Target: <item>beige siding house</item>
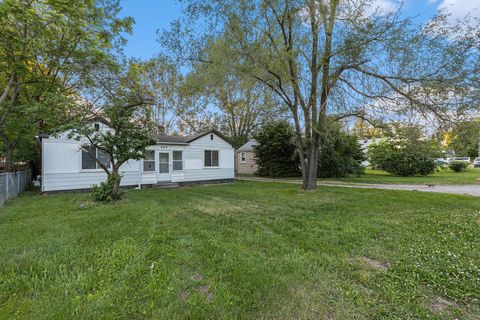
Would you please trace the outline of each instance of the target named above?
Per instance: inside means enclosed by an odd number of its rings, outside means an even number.
[[[256,142],[253,140],[249,141],[237,150],[236,156],[237,166],[236,164],[237,173],[242,174],[253,174],[257,171],[258,167],[255,161],[255,156],[253,148]]]

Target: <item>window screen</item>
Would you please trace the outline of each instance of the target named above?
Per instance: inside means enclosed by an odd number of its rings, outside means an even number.
[[[143,170],[144,172],[148,172],[155,171],[155,154],[153,150],[147,150],[145,153],[143,164]]]
[[[205,150],[204,153],[204,166],[207,167],[218,167],[219,165],[219,151],[217,150]]]
[[[183,170],[183,158],[182,151],[173,151],[173,170]]]

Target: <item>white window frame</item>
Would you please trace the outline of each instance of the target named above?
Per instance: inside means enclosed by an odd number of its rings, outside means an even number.
[[[94,169],[84,169],[83,166],[83,155],[84,151],[83,146],[80,148],[80,172],[104,172],[104,171],[100,166],[96,160],[95,161],[96,168]],[[98,160],[98,154],[99,148],[97,147],[95,147],[95,156]],[[107,168],[110,169],[111,169],[111,161],[109,160]],[[87,145],[84,145],[84,146],[88,146]],[[92,145],[88,145],[89,146],[91,146]]]
[[[221,164],[221,160],[220,153],[221,155],[220,149],[206,148],[204,149],[203,150],[203,167],[206,169],[216,169],[220,168]],[[205,163],[205,151],[217,151],[218,153],[218,166],[206,166]]]
[[[152,152],[153,154],[153,160],[148,160],[142,159],[142,165],[141,163],[142,168],[142,172],[147,173],[155,173],[156,171],[156,165],[157,161],[156,160],[156,154],[155,150],[145,150],[148,152]],[[152,162],[154,163],[153,168],[153,170],[147,171],[145,171],[144,162],[146,161]]]
[[[184,158],[184,151],[182,150],[172,150],[172,172],[175,171],[177,172],[184,171],[184,163],[185,165]],[[175,160],[173,154],[176,152],[181,152],[181,160]],[[182,168],[181,170],[175,169],[175,162],[181,162],[182,164]]]
[[[240,152],[240,160],[242,164],[245,164],[246,162],[246,152]]]

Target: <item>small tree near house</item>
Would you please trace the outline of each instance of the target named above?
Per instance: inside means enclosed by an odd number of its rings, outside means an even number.
[[[97,167],[103,169],[107,175],[107,181],[93,188],[94,200],[101,201],[117,200],[121,198],[120,182],[122,177],[119,170],[122,165],[129,160],[139,160],[143,158],[147,147],[155,143],[152,137],[152,125],[150,121],[150,102],[148,92],[144,91],[138,84],[135,70],[122,75],[117,75],[113,77],[106,77],[99,81],[99,87],[103,98],[96,100],[101,102],[102,106],[98,109],[90,104],[85,112],[81,115],[73,126],[69,136],[86,143],[81,146],[82,151],[95,160]]]

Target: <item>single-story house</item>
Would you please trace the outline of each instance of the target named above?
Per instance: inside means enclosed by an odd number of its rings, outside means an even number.
[[[166,183],[183,183],[223,181],[234,181],[234,147],[220,134],[215,129],[189,136],[177,136],[160,133],[155,136],[157,143],[148,148],[144,159],[139,161],[131,160],[123,164],[120,170],[122,177],[121,185],[125,187],[130,186],[154,185]],[[95,152],[100,161],[102,157],[102,152],[93,148],[87,152],[81,148],[89,143],[85,140],[79,140],[69,139],[67,133],[56,136],[43,137],[41,141],[42,149],[42,192],[51,192],[71,190],[83,190],[90,189],[92,185],[101,183],[106,180],[106,174],[88,153]]]
[[[254,152],[254,147],[257,141],[253,140],[250,140],[238,149],[236,158],[237,164],[236,168],[238,173],[243,174],[254,174],[258,170],[258,166],[256,162],[256,158]]]

